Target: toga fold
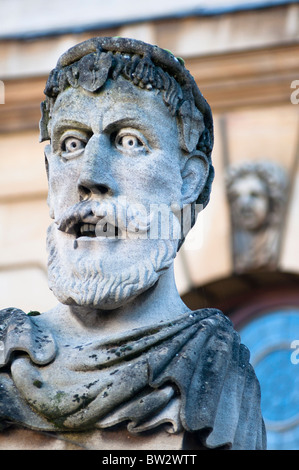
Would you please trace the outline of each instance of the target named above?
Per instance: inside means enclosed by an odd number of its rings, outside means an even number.
[[[13,423],[37,430],[56,431],[79,431],[109,428],[124,422],[130,433],[138,434],[164,425],[169,433],[191,432],[204,448],[228,448],[238,450],[266,449],[266,433],[260,407],[260,386],[250,363],[248,349],[242,344],[229,319],[216,309],[203,309],[179,316],[175,321],[135,329],[106,340],[81,341],[73,337],[69,341],[41,328],[38,317],[31,317],[17,309],[0,310],[0,429]]]

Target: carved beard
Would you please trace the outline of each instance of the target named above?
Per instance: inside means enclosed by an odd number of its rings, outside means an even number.
[[[56,227],[53,223],[48,229],[47,238],[49,286],[58,300],[64,304],[86,306],[91,306],[103,309],[111,309],[116,308],[145,291],[154,285],[162,273],[172,264],[177,252],[177,240],[157,239],[155,245],[151,251],[150,256],[117,273],[111,273],[104,269],[101,260],[91,259],[84,252],[74,265],[60,248],[56,238]]]

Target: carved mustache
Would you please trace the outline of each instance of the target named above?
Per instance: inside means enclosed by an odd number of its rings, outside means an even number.
[[[86,200],[78,203],[68,208],[60,218],[55,221],[58,226],[58,230],[74,235],[77,237],[85,235],[94,237],[99,236],[120,236],[123,231],[134,233],[145,233],[149,231],[151,221],[151,217],[133,205],[128,205],[119,201],[113,202],[104,201]]]

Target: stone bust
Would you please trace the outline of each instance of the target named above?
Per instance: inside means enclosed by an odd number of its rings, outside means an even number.
[[[205,207],[208,202],[213,175],[211,156],[213,141],[213,126],[210,108],[182,61],[167,51],[136,40],[106,37],[88,40],[72,48],[61,57],[49,77],[42,106],[41,141],[49,141],[44,150],[49,186],[48,204],[53,222],[47,233],[49,284],[60,303],[50,311],[32,317],[16,308],[0,311],[0,423],[3,435],[11,425],[73,438],[82,443],[85,435],[96,436],[96,448],[126,448],[122,436],[131,437],[136,448],[265,449],[265,431],[260,409],[260,389],[246,347],[242,344],[229,319],[216,309],[189,310],[178,295],[173,274],[173,261],[188,231],[195,222],[195,204]]]
[[[286,207],[288,188],[288,180],[285,170],[279,165],[271,161],[257,161],[252,163],[248,162],[229,168],[226,179],[227,185],[227,193],[231,212],[233,247],[234,269],[238,273],[256,270],[269,270],[276,269],[278,262],[283,217]]]

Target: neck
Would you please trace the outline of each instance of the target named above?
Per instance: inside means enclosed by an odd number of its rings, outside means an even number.
[[[61,304],[48,314],[53,318],[53,313],[60,315],[59,324],[61,324],[62,318],[65,325],[79,331],[84,331],[89,334],[100,336],[107,336],[142,327],[149,326],[166,321],[171,321],[176,319],[179,315],[189,312],[188,308],[181,299],[176,287],[172,265],[166,272],[162,274],[156,284],[146,291],[122,306],[112,310],[103,310],[92,307],[84,306],[67,306]]]

